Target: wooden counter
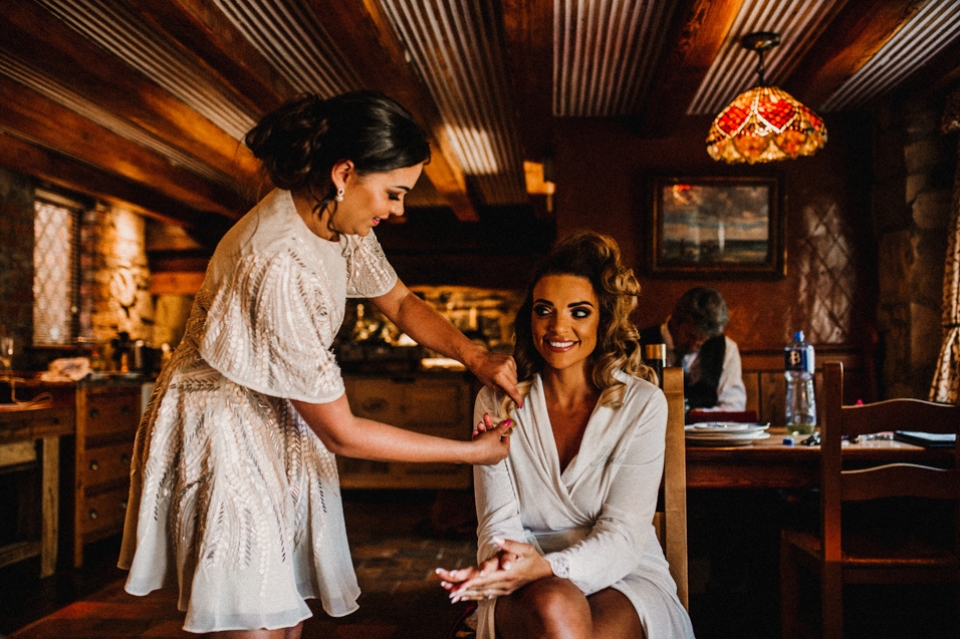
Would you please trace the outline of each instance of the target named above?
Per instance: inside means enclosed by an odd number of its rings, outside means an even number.
[[[74,433],[75,409],[71,406],[56,406],[50,402],[26,407],[3,405],[0,409],[0,445],[12,449],[17,443],[28,443],[26,460],[11,459],[3,467],[14,472],[21,464],[29,464],[29,445],[40,448],[40,504],[27,493],[18,510],[17,517],[22,520],[34,519],[39,504],[40,525],[39,538],[19,540],[0,548],[0,567],[31,557],[40,555],[41,567],[40,576],[45,577],[54,573],[56,563],[58,543],[60,459],[60,437]]]
[[[471,421],[475,393],[472,374],[454,371],[425,371],[408,373],[344,374],[346,394],[355,415],[426,434],[453,439],[469,440],[472,432]],[[338,457],[341,486],[345,488],[416,488],[420,489],[467,488],[472,487],[472,466],[456,464],[420,464],[373,461]]]
[[[142,384],[148,380],[136,375],[105,375],[95,379],[86,379],[79,382],[51,382],[35,379],[19,379],[15,380],[16,400],[23,402],[46,392],[51,395],[49,417],[42,420],[12,417],[15,413],[8,414],[9,424],[0,437],[0,444],[12,435],[22,440],[30,438],[43,441],[43,527],[53,526],[50,557],[42,560],[44,574],[51,574],[56,557],[57,509],[62,513],[59,522],[62,528],[60,536],[71,551],[71,564],[77,567],[82,566],[84,545],[121,531],[128,497],[130,464],[133,442],[141,413]],[[57,474],[60,480],[59,493],[60,508],[50,500],[57,500]],[[58,437],[72,435],[62,447]],[[55,429],[51,419],[60,419]]]

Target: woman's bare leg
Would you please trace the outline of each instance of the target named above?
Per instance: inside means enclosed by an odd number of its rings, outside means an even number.
[[[555,577],[547,577],[529,584],[509,596],[498,598],[495,615],[497,634],[505,639],[585,639],[591,636],[592,623],[590,606],[580,590],[571,581]]]
[[[271,630],[262,629],[254,630],[232,631],[218,632],[209,634],[210,639],[300,639],[302,631],[303,623],[302,621],[295,626],[290,628]]]
[[[500,597],[497,602],[495,617],[498,636],[508,639],[643,639],[644,635],[636,611],[625,595],[609,588],[587,597],[569,580],[553,577],[549,577],[529,584],[508,597]]]
[[[645,635],[636,611],[629,599],[622,593],[611,588],[607,588],[592,595],[587,598],[591,610],[593,623],[593,632],[592,637],[596,639],[644,639]]]

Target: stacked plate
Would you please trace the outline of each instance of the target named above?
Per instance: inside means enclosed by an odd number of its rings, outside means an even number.
[[[689,445],[704,446],[748,446],[756,441],[769,438],[770,434],[766,430],[770,424],[734,422],[705,422],[685,426],[686,441]]]

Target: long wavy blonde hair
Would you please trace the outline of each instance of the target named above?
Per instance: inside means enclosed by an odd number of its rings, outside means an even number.
[[[592,382],[601,392],[599,403],[616,408],[621,406],[625,384],[615,378],[614,373],[618,369],[656,384],[657,379],[655,371],[643,363],[638,330],[628,317],[637,305],[640,286],[632,270],[623,266],[618,245],[612,238],[590,231],[580,231],[558,242],[534,270],[523,303],[517,312],[514,324],[515,342],[513,355],[517,364],[520,393],[526,396],[534,376],[543,370],[545,362],[533,343],[531,324],[534,286],[546,275],[572,275],[585,277],[590,281],[598,299],[600,316],[597,332],[597,346],[590,356]],[[515,408],[515,404],[507,395],[502,403],[502,414],[507,415]]]

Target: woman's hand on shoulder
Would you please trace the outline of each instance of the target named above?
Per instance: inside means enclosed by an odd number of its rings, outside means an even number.
[[[510,396],[518,406],[522,406],[523,399],[517,388],[517,370],[515,361],[512,356],[490,352],[482,347],[478,346],[471,356],[464,358],[464,363],[484,385],[493,390],[503,392]]]
[[[493,465],[503,460],[509,454],[511,422],[507,421],[495,427],[475,432],[471,443],[472,447],[472,456],[467,462],[476,465]]]

